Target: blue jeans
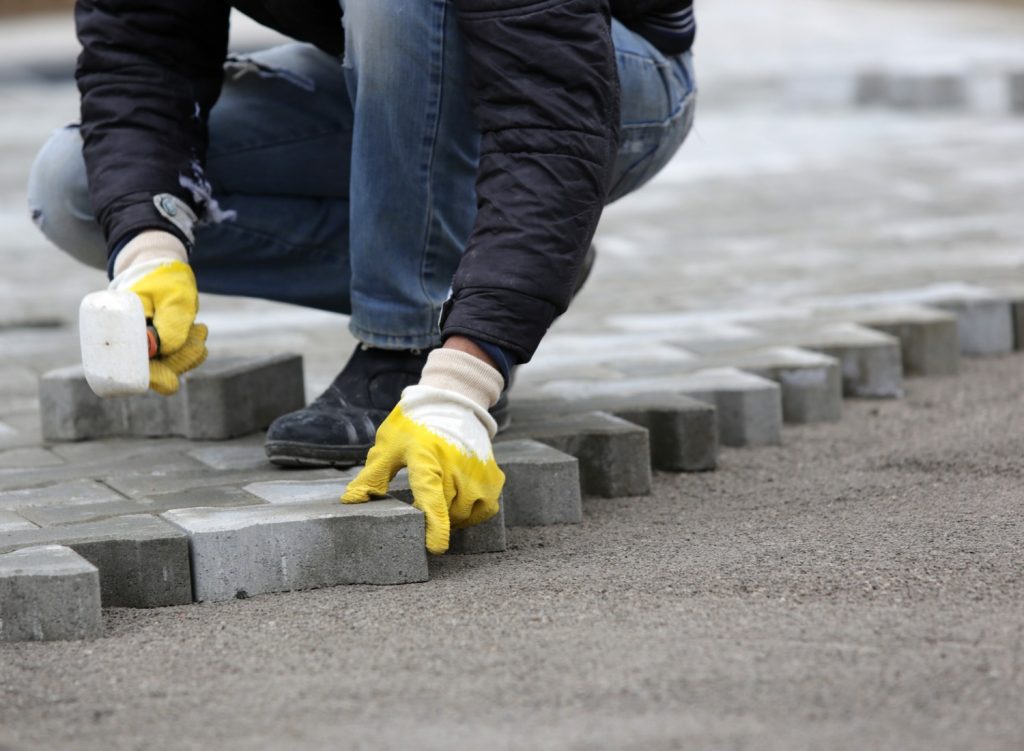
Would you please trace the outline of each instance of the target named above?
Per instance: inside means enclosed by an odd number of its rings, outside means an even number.
[[[349,314],[351,332],[361,341],[383,348],[425,348],[438,344],[438,317],[474,221],[478,135],[471,112],[461,40],[451,0],[343,0],[347,49],[343,63],[307,45],[290,44],[226,65],[223,94],[210,114],[207,174],[222,209],[235,211],[236,219],[198,227],[191,260],[201,291],[264,298]],[[695,85],[690,55],[667,59],[646,41],[616,22],[613,29],[622,93],[622,141],[614,172],[610,201],[636,189],[660,170],[684,141],[694,119]],[[30,178],[29,203],[37,225],[54,244],[91,266],[106,267],[106,245],[91,210],[78,130],[71,128],[58,131],[39,153]]]

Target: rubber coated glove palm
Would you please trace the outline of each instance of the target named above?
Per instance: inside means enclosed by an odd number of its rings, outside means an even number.
[[[199,366],[207,357],[206,341],[208,332],[205,325],[195,323],[198,307],[198,292],[195,277],[188,263],[187,250],[178,238],[167,232],[152,231],[142,233],[127,244],[118,257],[111,289],[130,290],[139,296],[147,319],[156,330],[159,340],[158,356],[150,360],[150,389],[169,396],[178,390],[180,375]]]
[[[496,424],[487,410],[498,398],[503,384],[501,374],[486,363],[466,353],[449,349],[431,352],[418,385],[406,388],[399,403],[378,429],[375,444],[368,454],[366,466],[348,486],[342,498],[343,503],[358,503],[386,495],[390,481],[403,468],[407,466],[415,507],[424,512],[426,524],[426,547],[430,553],[441,554],[448,550],[451,528],[463,528],[485,522],[499,512],[499,501],[505,478],[494,458],[490,440],[496,432]]]

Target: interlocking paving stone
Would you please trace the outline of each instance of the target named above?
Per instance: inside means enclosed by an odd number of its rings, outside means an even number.
[[[103,605],[146,608],[186,604],[192,601],[192,591],[187,538],[181,531],[157,517],[148,515],[128,515],[97,522],[5,533],[0,534],[0,554],[31,546],[53,544],[70,547],[99,569]]]
[[[61,505],[70,506],[113,502],[125,500],[122,495],[104,484],[91,480],[83,480],[55,483],[56,484],[0,492],[0,509],[14,510],[31,507]]]
[[[1010,95],[1010,107],[1013,112],[1020,113],[1024,113],[1024,71],[1017,71],[1010,74],[1008,78],[1008,83]]]
[[[604,382],[594,382],[567,380],[546,383],[529,396],[553,396],[568,400],[596,397],[639,395],[681,394],[716,406],[720,442],[729,446],[750,446],[773,445],[781,443],[782,410],[780,386],[767,379],[732,368],[712,368],[682,375],[630,378]]]
[[[451,530],[450,541],[448,553],[457,555],[464,554],[479,554],[504,552],[507,547],[505,509],[503,501],[499,506],[499,512],[489,520],[473,527]]]
[[[953,313],[923,306],[904,306],[852,311],[846,314],[852,322],[880,331],[899,339],[904,373],[908,375],[926,376],[954,375],[959,372],[960,351],[958,318]]]
[[[791,321],[766,321],[754,325],[777,340],[784,340],[789,345],[822,353],[837,359],[840,363],[844,396],[872,398],[897,398],[903,394],[903,377],[900,341],[893,336],[853,323],[831,323]]]
[[[41,641],[97,638],[102,635],[103,626],[99,574],[97,568],[71,549],[57,545],[44,545],[17,550],[0,556],[0,641]]]
[[[30,522],[20,515],[10,511],[0,510],[0,535],[6,532],[10,532],[33,529],[37,529],[37,525]]]
[[[601,411],[609,413],[647,429],[649,433],[652,467],[665,471],[706,471],[716,468],[718,452],[718,432],[716,407],[685,395],[664,392],[652,394],[638,394],[595,396],[578,399],[512,399],[512,419],[535,421],[544,415]]]
[[[301,357],[293,355],[212,359],[185,377],[177,394],[168,398],[151,393],[137,397],[102,399],[93,394],[86,381],[80,364],[54,370],[43,375],[39,382],[42,434],[50,441],[69,441],[118,436],[156,437],[183,436],[192,439],[225,439],[248,434],[267,427],[277,416],[302,407],[305,402]]]
[[[188,475],[204,469],[201,463],[182,454],[174,452],[161,453],[151,453],[102,462],[68,462],[57,466],[26,468],[18,470],[0,470],[0,490],[25,488],[68,481],[74,478],[98,479],[110,475],[159,475],[163,476]]]
[[[933,305],[956,314],[958,318],[961,352],[966,355],[985,356],[1005,354],[1015,350],[1014,315],[1011,303],[1004,299],[995,298],[987,299],[980,297],[972,299],[960,299],[936,300]]]
[[[42,447],[26,447],[22,448],[0,451],[0,474],[19,470],[58,466],[64,464],[64,460],[52,452]]]
[[[237,445],[209,446],[190,450],[186,453],[193,458],[214,469],[224,470],[239,469],[266,469],[271,467],[261,441],[260,445]]]
[[[578,459],[538,441],[523,440],[498,443],[494,446],[495,458],[506,477],[502,498],[505,526],[542,526],[558,524],[575,524],[583,521]]]
[[[857,81],[855,99],[857,104],[865,106],[880,106],[914,110],[953,109],[964,107],[968,103],[969,93],[966,77],[960,73],[925,70],[917,71],[873,71],[862,74]]]
[[[337,501],[345,489],[348,483],[355,475],[351,472],[344,474],[339,474],[337,478],[308,481],[271,481],[254,483],[244,486],[246,492],[272,504],[284,504]]]
[[[393,498],[361,504],[345,505],[338,502],[263,506],[238,509],[189,509],[166,512],[162,517],[187,533],[191,550],[196,600],[214,601],[274,592],[347,584],[401,584],[428,580],[423,513]]]
[[[534,421],[521,420],[496,437],[497,442],[532,439],[548,445],[577,458],[582,490],[586,494],[608,497],[648,495],[651,488],[651,466],[649,436],[646,429],[604,412],[553,415]]]
[[[305,407],[305,395],[302,357],[295,355],[278,355],[258,358],[229,358],[204,364],[186,379],[185,397],[187,436],[193,439],[221,439],[244,435],[266,428],[277,416]]]
[[[103,478],[105,483],[128,496],[136,498],[148,497],[198,488],[233,485],[240,486],[259,482],[280,480],[284,477],[295,477],[295,471],[269,465],[266,470],[226,470],[220,471],[208,469],[195,470],[188,472],[167,472],[159,470],[153,472]],[[310,480],[326,479],[330,480],[345,476],[337,470],[331,469],[301,470],[301,476]]]

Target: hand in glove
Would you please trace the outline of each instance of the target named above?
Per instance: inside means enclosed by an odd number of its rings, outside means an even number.
[[[415,506],[424,512],[426,520],[426,547],[430,553],[441,554],[449,548],[450,528],[462,528],[482,523],[499,512],[499,499],[505,479],[494,458],[490,441],[498,429],[487,409],[497,401],[503,386],[503,376],[487,363],[466,352],[443,348],[430,353],[418,385],[406,388],[399,403],[378,429],[374,447],[370,450],[365,467],[348,486],[342,498],[343,503],[361,503],[386,494],[390,481],[403,467],[407,467]]]
[[[207,357],[205,325],[194,323],[198,308],[198,293],[195,278],[189,265],[186,248],[180,240],[170,233],[159,231],[145,231],[134,238],[119,252],[114,269],[115,274],[109,289],[133,291],[140,298],[147,318],[156,330],[159,340],[159,355],[150,361],[150,388],[165,396],[178,391],[180,375],[200,365]]]

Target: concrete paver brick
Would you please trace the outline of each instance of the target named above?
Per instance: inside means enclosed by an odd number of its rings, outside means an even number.
[[[426,581],[428,577],[424,539],[423,513],[395,499],[346,506],[338,502],[263,506],[238,509],[186,509],[166,512],[162,517],[188,534],[197,601],[216,601],[267,593],[346,584],[398,584]]]
[[[248,493],[272,504],[284,504],[338,501],[350,480],[354,477],[354,473],[339,474],[336,478],[307,481],[271,481],[252,483],[242,488]]]
[[[499,505],[499,513],[489,520],[481,524],[468,528],[451,530],[450,543],[448,553],[457,555],[462,554],[479,554],[504,552],[507,547],[505,512],[504,501]]]
[[[123,496],[110,488],[96,481],[83,479],[67,482],[61,482],[43,486],[0,491],[0,509],[14,510],[40,506],[64,505],[71,506],[114,502],[124,500]]]
[[[265,470],[224,470],[198,469],[170,472],[158,468],[149,472],[107,477],[103,478],[105,483],[111,487],[130,497],[141,498],[196,489],[233,485],[242,486],[246,484],[279,480],[286,476],[294,477],[295,473],[290,470],[268,465]],[[339,478],[340,473],[333,469],[302,470],[302,476],[311,480]]]
[[[966,107],[969,97],[969,88],[965,76],[959,73],[928,70],[915,71],[873,71],[862,74],[858,79],[855,91],[855,103],[864,106],[878,106],[914,110],[953,109]]]
[[[18,550],[0,556],[0,642],[93,639],[102,635],[103,627],[99,574],[96,567],[69,548],[57,545],[45,545]]]
[[[494,448],[495,458],[505,475],[506,480],[503,492],[502,504],[506,526],[544,526],[558,524],[574,524],[582,522],[582,511],[579,464],[576,458],[537,441],[525,440],[497,443]]]
[[[189,456],[214,469],[223,470],[252,469],[267,469],[271,467],[262,444],[258,445],[243,445],[208,446],[187,451]]]
[[[267,427],[277,416],[302,407],[305,402],[301,356],[293,355],[212,359],[185,377],[177,394],[167,398],[153,393],[129,398],[103,399],[93,394],[86,381],[80,364],[49,371],[39,381],[39,394],[43,436],[50,441],[70,441],[119,436],[149,437],[182,436],[197,440],[202,439],[219,440],[247,434]]]
[[[37,525],[30,522],[22,516],[10,511],[0,510],[0,535],[6,532],[22,531],[23,530],[36,529]]]
[[[103,605],[146,608],[186,604],[192,601],[192,591],[187,538],[180,530],[152,515],[128,515],[97,522],[0,534],[0,553],[38,545],[56,544],[68,546],[99,569]]]
[[[532,422],[524,420],[514,424],[496,438],[498,442],[532,439],[553,447],[578,459],[582,491],[586,494],[608,497],[647,495],[651,489],[651,465],[649,435],[646,429],[604,412],[554,415]]]
[[[904,375],[931,376],[954,375],[959,372],[960,352],[958,321],[957,316],[950,312],[921,306],[900,306],[864,310],[847,313],[851,321],[899,339]]]
[[[0,451],[0,472],[5,472],[10,470],[33,469],[44,467],[52,467],[64,464],[64,460],[51,451],[41,447],[27,447],[23,448],[13,449],[5,451]]]
[[[537,394],[557,397],[569,400],[597,397],[638,395],[681,394],[716,406],[719,440],[726,446],[750,446],[775,445],[781,443],[782,407],[780,386],[773,381],[732,368],[711,368],[680,375],[622,379],[608,382],[564,381],[552,381],[539,388]]]
[[[1024,113],[1024,71],[1016,71],[1009,74],[1008,81],[1011,111],[1018,113]]]
[[[557,399],[514,399],[512,403],[513,420],[519,419],[535,421],[544,415],[600,411],[609,413],[647,429],[649,433],[652,466],[656,469],[673,472],[707,471],[716,468],[718,452],[718,432],[716,408],[710,404],[681,394],[669,393],[650,394],[600,395],[571,400]]]
[[[938,300],[933,303],[936,307],[952,312],[958,316],[960,345],[963,354],[971,356],[988,356],[1004,354],[1014,351],[1015,344],[1014,321],[1014,313],[1011,303],[1004,299],[996,298],[986,299],[980,297],[973,299],[960,299]]]
[[[302,357],[297,355],[278,355],[266,357],[229,358],[209,363],[190,374],[186,380],[185,401],[187,436],[192,439],[224,439],[244,435],[266,428],[277,416],[305,407],[305,395]]]

